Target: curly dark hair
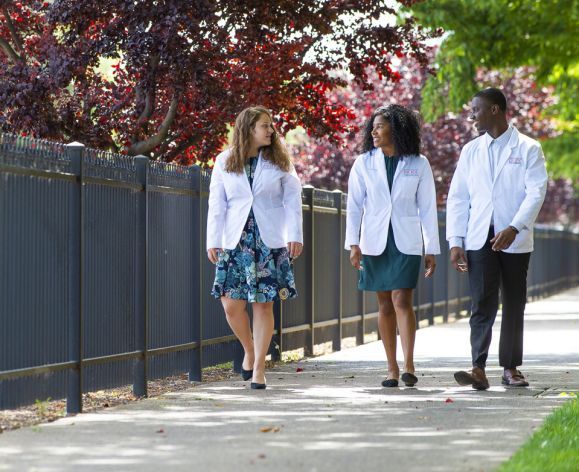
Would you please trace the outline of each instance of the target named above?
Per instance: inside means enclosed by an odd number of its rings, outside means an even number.
[[[417,114],[401,105],[393,104],[386,106],[380,107],[375,110],[365,126],[360,147],[361,152],[364,153],[374,149],[372,134],[373,124],[374,118],[378,115],[382,115],[389,124],[393,137],[395,149],[395,156],[416,155],[420,155],[421,139],[421,135],[419,119]]]

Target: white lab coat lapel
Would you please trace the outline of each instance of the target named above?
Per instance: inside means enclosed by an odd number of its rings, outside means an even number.
[[[491,188],[493,184],[493,180],[491,175],[489,146],[488,145],[487,137],[485,136],[482,140],[478,152],[478,162],[480,166],[482,173],[481,178],[483,175],[488,188]],[[497,174],[498,166],[495,170],[495,175]]]
[[[258,155],[258,159],[254,176],[252,189],[254,194],[255,194],[258,189],[261,182],[259,179],[264,166],[265,159],[263,158],[262,151],[260,150]]]
[[[380,148],[375,148],[372,154],[371,159],[372,159],[371,164],[378,174],[376,181],[384,190],[384,194],[387,200],[391,200],[390,190],[387,184],[387,177],[384,154]],[[379,183],[386,182],[386,186]]]
[[[494,185],[500,173],[504,167],[506,163],[510,157],[514,148],[518,145],[518,131],[513,127],[509,141],[500,154],[499,161],[495,170],[495,174],[493,184]]]
[[[246,171],[243,169],[241,173],[231,173],[229,174],[230,178],[233,178],[236,186],[239,186],[243,188],[244,192],[251,194],[253,192],[252,191]]]
[[[392,187],[394,188],[396,181],[399,176],[403,171],[404,168],[407,164],[410,158],[407,156],[403,156],[396,168],[394,176],[393,181]]]

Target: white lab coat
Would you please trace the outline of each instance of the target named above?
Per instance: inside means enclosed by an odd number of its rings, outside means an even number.
[[[432,172],[428,160],[423,156],[404,156],[395,171],[391,193],[388,184],[383,152],[378,148],[357,157],[350,172],[348,187],[347,216],[345,248],[350,250],[352,245],[359,245],[362,253],[366,255],[380,255],[386,248],[389,224],[392,223],[394,237],[396,245],[401,252],[410,255],[422,255],[423,245],[425,254],[440,254],[435,186]]]
[[[301,185],[293,165],[290,172],[284,172],[279,167],[263,158],[260,152],[252,186],[251,188],[246,173],[230,173],[225,170],[225,163],[231,151],[227,150],[217,156],[211,177],[207,223],[207,248],[234,249],[238,244],[249,213],[252,207],[262,240],[270,249],[286,247],[289,242],[303,243]]]
[[[520,230],[511,246],[503,252],[512,253],[524,253],[533,251],[533,225],[544,200],[548,179],[543,152],[538,142],[524,135],[514,127],[509,142],[504,147],[496,164],[494,182],[491,178],[488,150],[485,134],[464,145],[451,184],[447,200],[447,240],[451,242],[455,238],[464,238],[464,249],[469,250],[478,250],[485,244],[491,222],[493,216],[495,231],[500,231],[511,225]]]

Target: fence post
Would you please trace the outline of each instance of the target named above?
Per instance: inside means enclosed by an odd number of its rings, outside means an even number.
[[[283,349],[283,334],[282,330],[283,322],[283,303],[280,299],[274,303],[274,328],[276,332],[276,339],[273,344],[271,351],[272,360],[276,361],[281,360]]]
[[[71,171],[76,177],[70,196],[69,233],[68,238],[69,242],[68,255],[69,259],[68,286],[69,295],[68,330],[68,354],[69,360],[76,363],[76,367],[69,372],[67,391],[67,414],[82,413],[83,357],[83,263],[84,249],[83,238],[83,159],[85,146],[77,141],[66,145],[66,151],[71,163]]]
[[[148,189],[147,185],[148,157],[140,155],[134,158],[136,170],[137,182],[143,186],[142,190],[137,193],[136,200],[136,233],[135,278],[135,349],[141,352],[141,356],[135,361],[133,380],[133,394],[137,397],[146,397],[148,393],[147,388],[148,362],[148,308],[147,275],[148,265],[147,261],[148,225]]]
[[[304,195],[306,199],[306,203],[309,207],[310,211],[310,231],[309,238],[304,237],[304,241],[310,244],[309,258],[307,262],[307,267],[309,267],[309,306],[310,310],[309,317],[310,331],[306,347],[306,352],[310,355],[314,355],[315,335],[315,230],[314,225],[315,221],[314,200],[315,188],[310,185],[305,185],[303,188]]]
[[[337,189],[333,191],[334,200],[334,204],[338,211],[337,218],[338,216],[338,225],[339,229],[337,237],[338,241],[339,263],[339,278],[338,295],[339,299],[338,324],[338,331],[337,338],[334,336],[333,350],[337,351],[341,350],[341,346],[343,334],[343,326],[342,322],[343,314],[343,295],[342,291],[343,283],[343,275],[344,233],[343,222],[342,199],[343,192]]]
[[[197,326],[197,334],[194,339],[199,347],[191,352],[191,365],[189,373],[189,381],[202,382],[203,330],[203,314],[204,306],[203,302],[205,294],[203,292],[203,279],[204,275],[203,270],[206,255],[203,249],[205,246],[204,238],[205,234],[205,226],[203,198],[204,191],[203,172],[198,166],[196,169],[196,178],[192,178],[193,186],[197,196],[198,226],[198,249],[197,260],[193,259],[192,263],[197,262],[199,282],[197,285],[198,297],[198,308],[197,313],[198,319],[193,321],[193,326]]]

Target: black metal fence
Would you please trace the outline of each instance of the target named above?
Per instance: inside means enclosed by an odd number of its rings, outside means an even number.
[[[68,412],[82,411],[82,393],[133,383],[135,395],[147,395],[147,380],[187,372],[191,380],[201,380],[203,367],[234,360],[236,369],[240,368],[241,350],[228,328],[220,303],[210,296],[214,268],[205,256],[205,228],[209,175],[195,167],[187,168],[93,150],[76,143],[67,145],[0,134],[0,409],[31,403],[38,399],[66,397]],[[376,332],[377,304],[374,294],[357,291],[357,273],[349,264],[347,252],[343,250],[346,202],[344,193],[303,188],[305,251],[295,264],[299,298],[275,305],[276,330],[270,354],[278,359],[282,352],[302,348],[306,354],[314,354],[319,345],[340,349],[345,338],[363,344],[365,335]],[[545,296],[578,283],[578,234],[539,228],[529,276],[529,296]],[[417,318],[429,324],[468,309],[467,280],[450,268],[444,243],[434,279],[421,279],[415,296]],[[444,242],[444,218],[441,214],[441,238]]]

